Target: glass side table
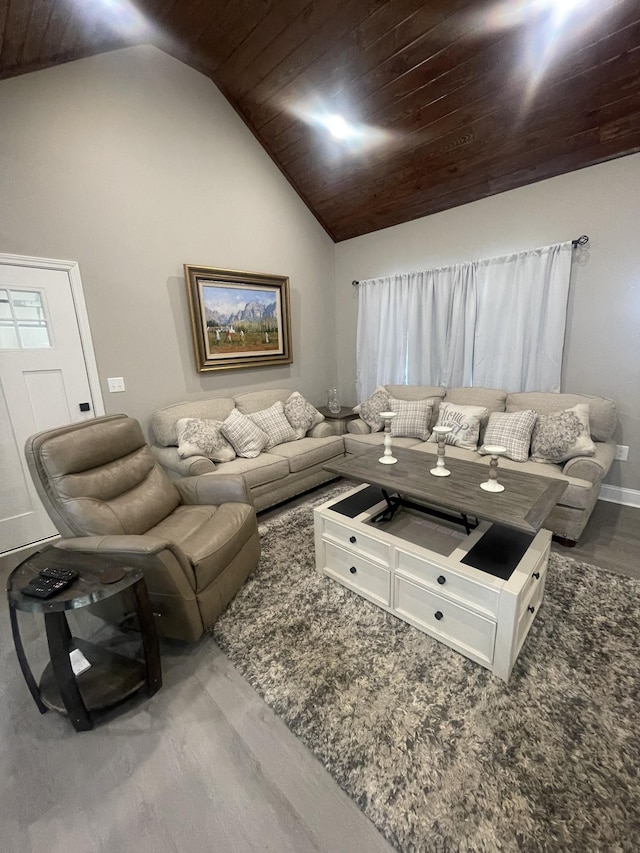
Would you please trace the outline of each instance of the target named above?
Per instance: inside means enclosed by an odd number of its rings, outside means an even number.
[[[162,682],[159,646],[151,604],[142,572],[105,557],[52,547],[48,547],[28,558],[12,571],[7,582],[7,595],[13,639],[20,668],[33,698],[41,714],[52,708],[68,715],[75,729],[81,732],[94,728],[90,712],[108,707],[145,688],[150,697],[160,689]],[[115,653],[101,646],[72,636],[65,613],[127,593],[131,593],[140,632],[145,661]],[[50,659],[38,684],[29,666],[20,634],[17,611],[43,613]],[[79,576],[71,585],[47,601],[25,595],[20,590],[47,565],[78,570]],[[75,675],[69,654],[77,648],[90,664],[89,669]]]

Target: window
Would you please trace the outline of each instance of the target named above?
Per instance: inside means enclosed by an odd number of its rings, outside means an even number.
[[[43,348],[51,346],[47,319],[41,293],[37,291],[13,289],[0,289],[0,348],[5,349],[34,348]]]

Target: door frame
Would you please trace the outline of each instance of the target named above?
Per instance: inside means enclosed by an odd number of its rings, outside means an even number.
[[[78,262],[72,261],[0,253],[0,265],[7,266],[18,266],[65,271],[68,275],[78,328],[84,357],[95,416],[101,416],[105,414],[104,404],[88,316]]]

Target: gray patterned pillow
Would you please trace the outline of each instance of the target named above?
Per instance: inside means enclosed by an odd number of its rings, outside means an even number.
[[[491,413],[485,434],[483,447],[479,448],[479,453],[486,454],[486,446],[497,445],[504,446],[506,450],[505,456],[517,462],[524,462],[528,460],[532,432],[538,415],[532,410],[509,413]]]
[[[277,401],[267,409],[252,413],[247,416],[268,436],[268,441],[265,447],[266,450],[283,443],[296,440],[297,436],[294,430],[285,416],[284,411],[284,406],[281,401]]]
[[[230,461],[236,457],[234,448],[221,433],[222,422],[217,420],[192,418],[180,418],[175,425],[178,439],[178,455],[183,458],[199,455],[207,457],[215,462],[223,462]]]
[[[377,432],[383,430],[384,426],[383,420],[379,417],[380,412],[389,410],[390,402],[390,395],[383,386],[378,386],[366,400],[354,408],[354,411],[359,414],[360,418],[369,426],[372,432]]]
[[[245,415],[241,413],[238,409],[234,408],[222,424],[221,431],[233,446],[238,456],[246,458],[256,458],[266,446],[269,438],[264,431]]]
[[[479,406],[458,405],[442,401],[439,408],[439,413],[436,426],[452,426],[452,432],[445,434],[445,443],[467,449],[476,451],[477,447],[482,419],[488,417],[488,408]],[[429,439],[430,443],[437,441],[437,436],[434,432]]]
[[[284,402],[284,414],[294,431],[298,439],[303,438],[310,429],[325,420],[325,417],[298,392],[293,392],[289,398]]]
[[[417,438],[425,441],[429,438],[431,417],[433,408],[433,399],[407,401],[389,397],[389,403],[390,411],[396,412],[396,416],[391,421],[391,432],[392,436]]]
[[[560,463],[568,460],[576,456],[592,456],[595,452],[595,446],[590,436],[589,413],[589,404],[578,404],[571,408],[546,415],[539,415],[533,432],[531,446],[531,461]]]

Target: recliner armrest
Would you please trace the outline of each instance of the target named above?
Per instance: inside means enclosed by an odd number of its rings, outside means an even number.
[[[253,507],[253,500],[243,476],[238,474],[218,474],[208,473],[175,481],[173,484],[178,491],[183,504],[192,505],[218,505],[231,502],[248,504]]]

